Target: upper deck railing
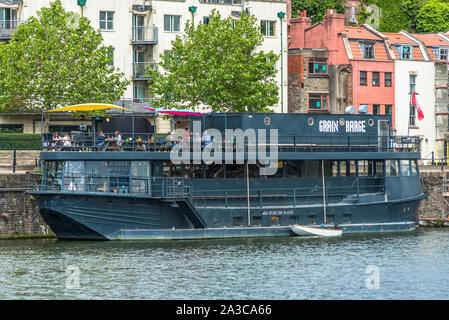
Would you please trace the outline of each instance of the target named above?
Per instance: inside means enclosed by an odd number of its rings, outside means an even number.
[[[256,152],[263,148],[268,149],[277,147],[278,152],[420,152],[420,137],[412,136],[320,136],[279,136],[276,144],[268,142],[245,143],[241,145],[232,141],[219,143],[215,141],[209,141],[193,142],[191,137],[187,142],[180,139],[173,141],[166,136],[158,134],[154,137],[149,133],[120,133],[121,137],[120,142],[115,139],[114,133],[105,133],[105,140],[93,135],[75,131],[69,133],[70,141],[56,140],[52,134],[43,134],[42,139],[42,151],[83,151],[87,152],[94,151],[126,151],[161,152],[179,151],[188,148],[192,151],[208,147],[218,151],[225,152],[231,150],[235,152]],[[59,133],[62,138],[65,133]]]

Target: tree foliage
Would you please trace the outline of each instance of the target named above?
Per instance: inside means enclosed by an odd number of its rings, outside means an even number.
[[[336,9],[337,13],[344,13],[345,9],[341,0],[292,0],[292,17],[296,17],[298,11],[307,10],[307,16],[311,18],[313,24],[323,21],[323,16],[327,13],[327,9]]]
[[[425,4],[420,7],[416,16],[416,30],[419,32],[444,32],[449,30],[449,3],[435,0],[428,0]]]
[[[275,64],[279,57],[271,51],[267,53],[255,50],[264,42],[255,16],[247,16],[243,11],[238,21],[231,18],[222,19],[218,11],[212,10],[209,23],[193,26],[189,21],[186,25],[184,35],[172,41],[172,50],[161,56],[161,66],[163,70],[153,69],[148,70],[150,87],[150,91],[157,106],[168,108],[173,107],[187,109],[194,109],[202,105],[209,107],[216,112],[260,112],[269,111],[267,107],[278,103],[279,88],[275,79],[276,71]]]
[[[59,106],[90,102],[99,102],[110,103],[121,98],[129,82],[125,79],[123,74],[108,66],[110,59],[110,49],[102,44],[103,39],[100,31],[90,26],[90,21],[71,12],[65,12],[60,0],[56,0],[47,8],[43,8],[37,12],[37,16],[29,18],[26,23],[20,25],[9,43],[0,45],[0,107],[2,111],[19,111],[38,112]]]

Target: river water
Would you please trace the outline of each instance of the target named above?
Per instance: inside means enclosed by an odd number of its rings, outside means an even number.
[[[428,228],[406,233],[358,236],[347,236],[329,239],[292,237],[253,239],[174,241],[87,242],[48,240],[10,240],[0,241],[0,299],[245,299],[446,299],[449,287],[449,229],[436,229]]]

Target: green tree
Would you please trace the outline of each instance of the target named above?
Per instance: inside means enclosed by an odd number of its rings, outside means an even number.
[[[443,32],[449,30],[449,3],[441,1],[435,0],[429,0],[421,7],[420,7],[416,16],[416,31],[421,32]]]
[[[336,9],[337,13],[344,13],[345,9],[343,5],[341,0],[292,0],[292,17],[296,17],[298,11],[307,10],[307,16],[311,18],[313,24],[323,21],[323,16],[327,13],[327,9]]]
[[[56,0],[47,8],[43,8],[37,12],[37,17],[31,17],[15,31],[9,44],[0,45],[0,109],[5,112],[18,111],[39,112],[55,107],[88,102],[99,102],[110,103],[121,98],[129,82],[124,75],[108,65],[110,58],[110,49],[102,44],[103,39],[100,31],[91,27],[88,19],[80,17],[74,13],[65,11],[60,0]]]
[[[161,66],[163,70],[153,69],[148,70],[150,78],[150,91],[157,106],[168,108],[194,109],[201,105],[211,107],[214,112],[260,112],[269,111],[267,107],[278,103],[279,88],[275,79],[276,71],[275,64],[279,57],[271,51],[267,53],[255,50],[263,43],[263,37],[255,16],[247,16],[243,11],[238,21],[230,18],[222,19],[218,11],[212,10],[209,23],[193,26],[189,21],[186,25],[184,35],[172,41],[172,50],[161,56]]]

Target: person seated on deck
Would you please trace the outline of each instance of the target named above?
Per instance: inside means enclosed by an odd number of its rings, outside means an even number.
[[[62,139],[59,135],[58,133],[54,133],[52,139],[52,141],[51,146],[55,148],[55,149],[61,146],[62,144]]]
[[[99,147],[104,147],[106,144],[105,140],[106,138],[103,132],[101,131],[100,131],[96,138],[96,146]],[[102,149],[104,148],[100,148],[98,149]]]
[[[202,140],[200,135],[197,131],[197,134],[196,132],[193,140],[193,143],[199,144],[201,145]]]
[[[139,135],[137,140],[136,138],[136,151],[146,151],[146,147],[145,144],[140,136]]]
[[[190,141],[190,131],[189,133],[188,128],[185,128],[185,130],[182,136],[182,140],[188,142],[186,141]]]
[[[175,133],[173,130],[169,135],[167,135],[165,139],[166,143],[165,142],[166,148],[172,148],[174,145],[176,140]]]
[[[205,146],[209,145],[212,142],[211,137],[207,132],[208,131],[204,131],[203,139],[204,145]]]
[[[120,149],[122,145],[122,139],[121,135],[120,135],[118,130],[117,129],[114,133],[114,136],[113,141],[115,145],[118,149]]]
[[[68,133],[65,133],[63,138],[62,139],[63,145],[62,149],[67,148],[72,146],[71,138],[70,137]]]

